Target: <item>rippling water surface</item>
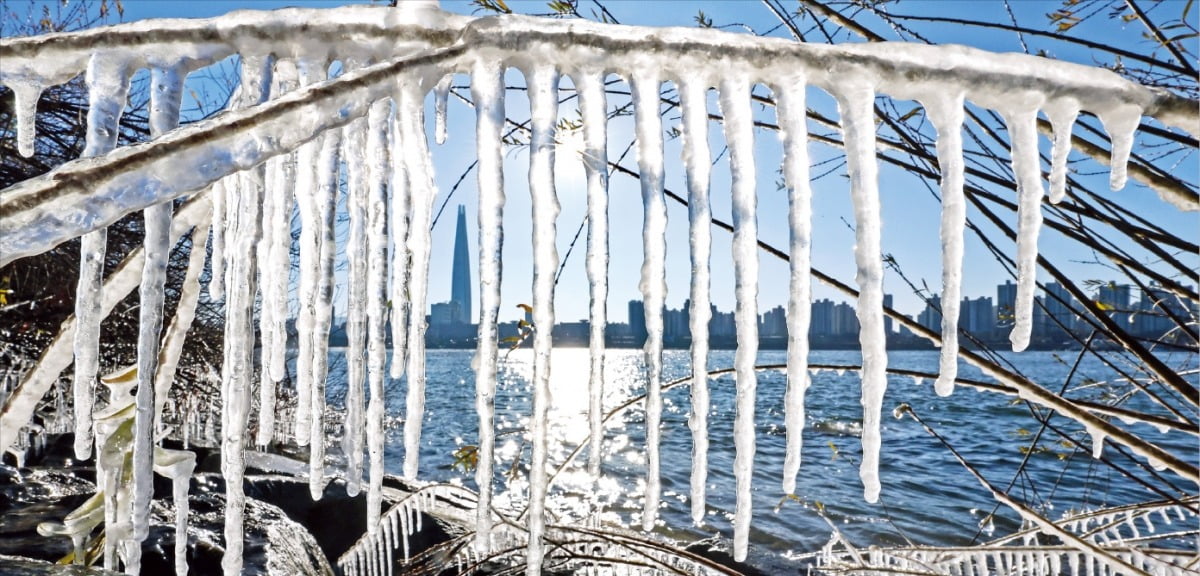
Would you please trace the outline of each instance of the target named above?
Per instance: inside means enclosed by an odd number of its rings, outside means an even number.
[[[959,386],[949,399],[935,396],[931,381],[891,376],[885,401],[881,461],[882,495],[878,504],[865,503],[858,477],[860,412],[858,372],[827,370],[813,374],[806,401],[803,459],[794,499],[784,497],[781,487],[785,440],[783,398],[786,382],[781,370],[759,371],[756,409],[757,447],[754,472],[752,543],[760,552],[786,556],[817,550],[829,540],[833,524],[857,546],[905,543],[959,545],[1009,532],[1018,525],[1014,514],[1003,508],[989,518],[996,502],[941,444],[911,418],[895,419],[889,415],[899,403],[907,403],[991,482],[1027,502],[1051,502],[1042,512],[1053,519],[1068,510],[1147,501],[1156,496],[1102,464],[1047,435],[1015,484],[1013,475],[1038,428],[1027,407],[1009,397]],[[587,349],[555,349],[552,357],[551,464],[559,470],[552,485],[550,509],[565,518],[584,518],[601,508],[604,520],[634,526],[640,524],[645,469],[644,414],[640,403],[614,413],[605,426],[603,478],[597,484],[586,473],[588,357]],[[683,384],[664,393],[661,532],[688,539],[720,532],[728,537],[734,506],[733,458],[734,381],[731,374],[710,379],[711,402],[707,513],[703,527],[692,526],[689,501],[692,440],[688,425],[689,389]],[[474,409],[473,350],[431,350],[427,362],[427,402],[420,455],[422,479],[460,481],[474,489],[474,476],[452,467],[454,450],[475,442],[478,422]],[[522,349],[501,357],[497,398],[497,503],[519,510],[523,506],[530,449],[526,441],[531,398],[532,352]],[[610,411],[646,391],[640,350],[609,350],[606,363],[605,408]],[[1057,391],[1066,379],[1077,354],[1066,352],[1028,352],[1005,355],[1020,371],[1043,386]],[[404,453],[401,424],[406,383],[402,380],[388,384],[388,471],[399,475]],[[1078,394],[1098,398],[1129,386],[1108,387],[1115,374],[1095,358],[1086,357],[1073,375],[1072,386],[1085,383]],[[938,357],[934,351],[891,351],[890,367],[936,372]],[[1163,434],[1147,426],[1135,425],[1131,429],[1197,460],[1193,438],[1177,433]],[[668,382],[690,373],[687,350],[664,352],[664,377]],[[854,366],[861,360],[857,351],[814,351],[811,363]],[[344,351],[334,351],[329,391],[334,404],[345,391]],[[714,351],[708,367],[714,370],[732,366],[733,351]],[[1091,448],[1081,428],[1060,417],[1051,419]],[[785,363],[782,351],[763,351],[758,358],[761,365]],[[1174,366],[1196,364],[1195,354],[1169,357]],[[977,369],[964,365],[961,377],[983,379]],[[1104,455],[1130,465],[1109,443]],[[581,444],[585,446],[572,461],[567,458]]]

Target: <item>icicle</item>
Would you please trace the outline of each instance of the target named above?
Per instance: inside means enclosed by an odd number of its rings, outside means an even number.
[[[224,274],[226,266],[224,254],[226,223],[226,182],[231,179],[227,178],[215,182],[212,189],[212,251],[208,289],[210,298],[214,300],[220,300],[224,298]]]
[[[384,469],[384,416],[385,409],[384,388],[387,354],[385,333],[387,320],[385,306],[388,297],[387,286],[388,245],[387,196],[387,185],[390,175],[387,142],[387,127],[391,110],[391,100],[381,99],[370,106],[368,118],[367,153],[368,182],[366,203],[367,215],[367,267],[366,274],[368,346],[368,385],[370,395],[366,418],[367,445],[369,457],[369,486],[367,502],[368,533],[373,537],[378,537],[378,526],[381,512]]]
[[[290,255],[292,242],[291,227],[296,187],[296,152],[279,155],[274,175],[275,181],[271,192],[275,199],[275,208],[272,224],[274,229],[268,249],[269,259],[266,268],[270,278],[268,299],[264,300],[264,308],[271,307],[271,330],[273,335],[269,358],[269,373],[276,383],[286,378],[288,294],[291,265]],[[298,83],[298,72],[295,62],[288,60],[281,60],[276,63],[275,77],[278,94],[285,94],[295,89]],[[273,433],[273,426],[267,432]]]
[[[661,383],[663,335],[663,313],[667,291],[665,269],[667,213],[664,200],[662,127],[659,112],[660,78],[652,71],[639,71],[633,78],[631,84],[635,113],[641,188],[644,211],[643,230],[644,257],[641,272],[640,290],[643,296],[647,337],[644,350],[647,369],[646,400],[646,440],[647,476],[642,519],[642,530],[651,530],[657,518],[661,490],[660,469],[660,449],[662,404]]]
[[[752,511],[752,487],[753,463],[756,446],[754,414],[757,378],[754,368],[758,349],[758,240],[756,185],[750,80],[743,74],[735,73],[726,77],[721,86],[720,103],[725,119],[726,141],[729,145],[732,198],[732,216],[734,229],[733,252],[736,302],[735,318],[738,343],[734,363],[736,370],[736,413],[734,422],[736,506],[734,521],[734,559],[740,562],[746,560]]]
[[[186,338],[194,319],[201,288],[199,280],[204,268],[209,225],[207,218],[193,229],[187,271],[181,286],[181,292],[175,314],[163,339],[161,358],[155,377],[155,401],[156,429],[161,429],[162,412],[175,376]],[[183,424],[184,446],[186,450],[188,442],[189,422]],[[207,217],[211,218],[211,210]]]
[[[1110,188],[1115,191],[1121,190],[1125,187],[1127,176],[1127,165],[1133,143],[1134,136],[1142,115],[1142,109],[1135,105],[1125,105],[1097,114],[1111,140],[1110,177]]]
[[[403,557],[406,564],[410,558],[409,543],[409,537],[412,533],[408,507],[405,505],[401,510],[400,519],[401,529],[400,533],[403,546]]]
[[[310,439],[309,479],[311,496],[315,500],[323,496],[325,443],[324,425],[325,403],[325,382],[328,370],[328,339],[333,312],[334,274],[336,247],[335,231],[337,195],[339,183],[338,173],[340,137],[337,131],[331,131],[323,135],[317,165],[317,177],[316,202],[318,210],[319,252],[315,325],[312,336],[313,375],[309,399],[299,398],[296,429],[298,438],[302,432]],[[300,418],[301,407],[308,407],[303,412],[309,417],[305,422]]]
[[[175,510],[175,535],[174,562],[177,576],[186,576],[188,571],[187,556],[187,521],[189,513],[189,502],[188,498],[189,486],[196,462],[195,454],[187,451],[167,450],[155,447],[154,452],[154,471],[171,480],[173,503]],[[130,573],[138,573],[131,569]]]
[[[784,151],[784,174],[789,191],[790,269],[788,315],[788,339],[786,413],[786,449],[782,487],[784,494],[794,494],[796,477],[802,461],[802,432],[805,425],[805,393],[810,383],[808,374],[809,332],[811,313],[811,279],[812,193],[809,181],[809,169],[805,93],[805,80],[801,78],[790,78],[777,89],[778,115]]]
[[[436,143],[440,145],[446,141],[447,135],[447,103],[449,91],[451,87],[453,76],[448,74],[442,77],[436,85],[434,89],[435,101],[435,135]]]
[[[504,202],[502,129],[505,117],[503,68],[498,61],[480,61],[474,64],[471,81],[472,100],[476,103],[478,198],[480,310],[477,349],[473,364],[476,372],[476,408],[479,419],[479,436],[477,444],[476,482],[479,490],[476,512],[476,534],[474,546],[482,555],[488,553],[492,520],[490,511],[493,491],[493,467],[495,436],[494,423],[498,344],[497,320],[500,302],[502,225]]]
[[[419,492],[416,496],[416,505],[414,508],[414,513],[416,524],[415,532],[419,533],[423,531],[423,518],[428,508],[425,506],[424,502],[430,494],[427,492]]]
[[[882,308],[883,298],[883,273],[881,257],[881,224],[877,177],[878,169],[875,156],[874,90],[871,85],[855,82],[842,85],[837,95],[845,144],[847,166],[851,182],[851,193],[854,205],[856,238],[855,255],[857,266],[856,281],[860,290],[856,310],[860,325],[860,345],[862,352],[863,458],[860,469],[865,501],[872,503],[878,500],[880,488],[878,473],[880,442],[880,417],[887,384],[887,360]]]
[[[1101,455],[1102,455],[1103,445],[1106,435],[1101,429],[1093,427],[1087,427],[1087,432],[1092,440],[1092,454],[1094,459],[1100,459]]]
[[[958,369],[958,329],[962,278],[963,238],[966,216],[963,188],[962,124],[964,113],[962,92],[950,95],[939,91],[920,100],[936,130],[938,162],[941,169],[941,192],[943,208],[941,218],[942,270],[943,293],[941,297],[942,315],[939,375],[935,382],[935,391],[940,396],[947,396],[953,391]]]
[[[349,223],[346,257],[348,264],[348,314],[347,325],[348,349],[346,353],[347,377],[345,432],[342,439],[343,449],[347,459],[346,484],[347,495],[354,496],[359,492],[363,465],[363,388],[365,381],[365,355],[367,284],[366,194],[366,162],[365,153],[367,122],[365,118],[359,118],[348,125],[344,132],[343,149],[346,164]]]
[[[264,195],[261,209],[262,217],[262,236],[256,247],[258,288],[261,295],[258,318],[260,341],[258,350],[260,354],[259,365],[259,425],[264,421],[273,426],[274,415],[273,410],[278,380],[271,375],[271,356],[276,336],[273,319],[275,308],[271,303],[274,281],[269,269],[270,251],[276,231],[275,223],[278,200],[276,192],[276,176],[281,159],[275,156],[262,165]],[[272,410],[270,414],[266,413],[269,406]]]
[[[17,129],[18,152],[21,156],[27,158],[32,157],[35,152],[36,124],[36,114],[38,102],[43,89],[42,85],[37,82],[11,82],[6,80],[7,85],[14,92]]]
[[[590,295],[589,318],[589,351],[590,363],[588,393],[589,397],[589,451],[588,470],[595,480],[600,477],[603,441],[603,407],[604,385],[605,335],[607,321],[609,250],[607,131],[607,106],[604,88],[604,76],[596,71],[577,74],[574,80],[580,99],[580,112],[583,123],[584,151],[583,160],[587,181],[588,215],[588,243],[586,264]]]
[[[300,218],[298,299],[296,376],[297,412],[303,412],[305,417],[302,421],[298,416],[295,425],[297,439],[303,437],[306,445],[311,440],[309,420],[311,412],[311,404],[314,358],[313,350],[314,328],[317,314],[316,305],[320,252],[319,210],[317,195],[316,171],[318,164],[318,157],[323,137],[319,137],[302,145],[297,153],[295,195]],[[299,85],[306,86],[321,80],[327,68],[323,62],[301,61],[299,65]]]
[[[432,206],[436,193],[433,169],[425,133],[423,91],[414,78],[403,79],[397,115],[400,115],[401,139],[405,147],[404,158],[410,189],[412,209],[408,243],[411,254],[409,289],[411,319],[409,323],[407,381],[408,387],[404,433],[405,443],[404,478],[416,479],[419,465],[419,449],[425,402],[425,319],[430,251],[430,229],[432,217]]]
[[[240,193],[229,201],[236,218],[231,224],[234,253],[239,257],[231,259],[226,288],[225,354],[222,393],[222,474],[226,481],[225,548],[222,564],[226,576],[237,576],[242,570],[243,532],[245,497],[243,486],[246,432],[250,406],[250,388],[253,366],[253,312],[256,289],[254,272],[256,268],[255,248],[261,236],[261,207],[263,199],[263,166],[243,172]],[[242,62],[242,96],[246,102],[258,102],[265,96],[270,80],[269,58],[247,55]]]
[[[691,410],[689,421],[693,444],[690,489],[692,521],[698,526],[702,524],[706,507],[709,396],[707,371],[708,349],[708,324],[711,319],[710,272],[711,248],[711,213],[709,197],[711,158],[708,140],[707,82],[684,79],[679,87],[683,117],[683,160],[688,190],[689,246],[692,271],[690,294],[689,326],[692,336],[690,355],[691,359]]]
[[[532,207],[534,276],[533,280],[534,350],[533,395],[531,422],[531,460],[529,476],[528,535],[526,575],[534,576],[540,575],[544,557],[545,501],[548,487],[546,474],[548,429],[547,416],[550,403],[550,361],[554,320],[554,280],[559,261],[556,246],[556,226],[559,208],[554,179],[555,125],[558,106],[558,72],[551,67],[538,66],[525,74],[529,91],[531,114],[530,160],[528,178]]]
[[[170,201],[147,208],[144,212],[145,239],[145,258],[140,289],[136,407],[132,456],[132,479],[133,491],[132,514],[132,545],[139,547],[148,534],[150,505],[153,494],[155,408],[156,404],[154,378],[158,365],[165,298],[164,286],[171,247],[170,231],[173,209]],[[178,69],[155,69],[151,73],[150,127],[152,137],[156,138],[178,126],[182,94],[183,76]],[[140,566],[134,566],[133,573],[140,572]]]
[[[1125,525],[1129,528],[1132,533],[1132,538],[1137,539],[1141,538],[1141,534],[1134,521],[1136,517],[1133,512],[1127,512],[1126,514]]]
[[[392,155],[391,206],[392,220],[391,232],[392,244],[391,282],[392,290],[391,325],[392,343],[392,357],[390,365],[390,376],[394,379],[400,379],[404,372],[406,358],[409,303],[408,284],[409,249],[407,239],[409,234],[410,192],[406,163],[404,159],[407,146],[403,140],[401,124],[403,120],[398,96],[394,100],[396,106],[389,132]]]
[[[394,550],[396,545],[394,532],[395,533],[394,515],[384,518],[383,524],[384,544],[386,551],[386,563],[388,576],[393,576],[394,572]]]
[[[1017,186],[1018,202],[1017,274],[1018,282],[1015,306],[1015,323],[1010,337],[1013,351],[1023,351],[1028,345],[1032,330],[1032,320],[1037,268],[1037,242],[1042,221],[1041,206],[1042,190],[1036,128],[1036,104],[1029,104],[1001,111],[1009,130],[1012,152],[1012,164]]]
[[[75,438],[74,451],[77,459],[87,459],[91,453],[94,388],[99,365],[98,350],[102,294],[102,281],[108,230],[102,228],[82,236],[80,251],[81,255],[75,307],[76,329],[74,340],[74,361],[73,405],[75,409]],[[119,121],[124,108],[129,87],[129,75],[125,63],[96,54],[90,60],[86,75],[89,98],[86,141],[83,157],[103,156],[115,147],[119,133]]]
[[[1051,203],[1057,204],[1065,197],[1066,189],[1067,162],[1071,146],[1072,129],[1079,112],[1079,104],[1073,100],[1067,101],[1054,101],[1044,108],[1052,127],[1053,133],[1053,144],[1050,179],[1050,187],[1049,198]]]

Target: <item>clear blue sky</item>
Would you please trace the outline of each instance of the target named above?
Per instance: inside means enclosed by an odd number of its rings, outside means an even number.
[[[940,292],[940,248],[938,234],[940,206],[921,179],[884,166],[881,171],[884,251],[893,255],[913,281]],[[637,181],[615,174],[611,181],[612,251],[609,310],[612,321],[624,321],[627,301],[641,297],[637,290],[641,260],[641,202]],[[605,5],[623,24],[694,26],[697,13],[701,10],[717,24],[733,24],[730,32],[767,31],[779,23],[763,3],[747,1],[704,2],[606,1]],[[517,318],[516,304],[530,302],[529,201],[523,191],[528,155],[522,150],[509,153],[506,160],[507,196],[502,320]],[[843,167],[815,183],[814,266],[852,284],[854,275],[852,217]],[[761,238],[779,248],[787,247],[786,198],[775,186],[781,148],[774,132],[756,132]],[[347,4],[339,1],[229,1],[124,0],[124,21],[155,17],[209,17],[237,9],[266,9],[298,5],[315,7]],[[473,159],[474,111],[451,99],[448,143],[433,148],[440,194],[435,207]],[[475,178],[471,174],[456,194],[435,231],[429,302],[448,300],[450,291],[450,257],[456,204],[466,204],[470,223],[475,217]],[[669,202],[668,261],[669,307],[680,308],[688,291],[689,273],[686,208]],[[564,254],[585,214],[582,168],[560,152],[558,190],[563,207],[559,223],[559,254]],[[584,265],[586,230],[569,260],[557,290],[557,318],[564,322],[587,317],[588,295]],[[995,297],[995,286],[1006,278],[1002,269],[979,242],[968,234],[964,295]],[[1054,252],[1075,277],[1106,280],[1116,276],[1108,268],[1086,262],[1098,257],[1047,232],[1039,243],[1043,252]],[[995,51],[1018,51],[1022,48],[1015,34],[942,25],[933,29],[935,41],[960,43]],[[715,229],[713,248],[713,301],[721,310],[732,310],[734,302],[729,235]],[[945,16],[986,13],[998,20],[1007,20],[1002,2],[907,1],[896,10]],[[1131,184],[1113,198],[1136,194],[1137,212],[1171,227],[1195,225],[1195,215],[1182,214],[1158,200],[1154,193],[1131,180]],[[787,302],[787,265],[763,253],[761,261],[760,307],[764,310]],[[1046,15],[1061,6],[1061,2],[1012,2],[1019,25],[1050,30]],[[714,215],[729,220],[727,157],[714,166],[712,185]],[[922,303],[895,274],[889,272],[884,284],[902,311],[916,315]],[[667,140],[667,187],[684,192],[679,140]],[[627,117],[610,124],[610,158],[616,158],[631,139],[632,123]],[[1105,37],[1099,27],[1120,25],[1101,19],[1078,28],[1077,36]],[[516,118],[528,113],[523,93],[509,92],[508,107]],[[517,12],[545,12],[545,2],[508,1]],[[1195,157],[1177,166],[1183,180],[1197,181]],[[1101,173],[1088,181],[1106,182],[1107,169],[1085,160],[1076,169]],[[841,154],[818,144],[809,145],[814,162]],[[442,1],[443,9],[470,14],[474,8],[466,1]],[[1083,52],[1050,54],[1055,57],[1090,64],[1093,56]],[[720,126],[711,124],[713,154],[722,151]],[[813,89],[809,105],[830,106],[828,97]],[[817,283],[814,297],[845,298]],[[636,170],[636,148],[623,163]],[[1044,42],[1027,36],[1031,50],[1037,51]],[[773,111],[756,111],[762,118],[773,122]],[[664,118],[667,128],[678,121],[677,113]],[[1000,242],[1001,250],[1016,252],[1010,243]],[[580,8],[587,13],[592,5],[584,0]],[[521,84],[520,75],[514,72],[509,79]],[[1041,138],[1044,153],[1050,149],[1047,139]],[[573,104],[561,111],[571,115]]]

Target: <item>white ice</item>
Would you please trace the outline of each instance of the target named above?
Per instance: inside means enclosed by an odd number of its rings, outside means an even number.
[[[385,409],[384,386],[387,356],[386,341],[387,318],[385,304],[388,300],[387,283],[388,249],[387,187],[391,174],[387,135],[391,114],[391,101],[382,99],[373,103],[368,114],[367,151],[367,268],[366,272],[367,314],[367,377],[369,396],[366,417],[367,446],[369,458],[369,476],[367,506],[367,527],[370,534],[377,536],[382,503],[382,488],[384,473],[384,423]]]
[[[691,409],[689,423],[693,441],[690,491],[692,520],[697,526],[703,522],[706,506],[709,395],[708,386],[708,324],[711,318],[710,273],[711,247],[711,210],[709,196],[711,152],[708,141],[707,81],[685,80],[679,86],[683,118],[683,159],[688,189],[689,239],[692,274],[690,290],[690,329],[693,336],[690,353],[691,363]]]
[[[734,559],[740,562],[747,558],[752,510],[752,482],[754,458],[756,449],[755,410],[757,379],[755,368],[758,346],[758,282],[759,276],[756,180],[750,79],[743,73],[731,72],[720,84],[720,106],[725,118],[725,134],[729,149],[729,160],[732,179],[733,253],[736,301],[735,318],[738,344],[734,361],[736,376],[736,401],[734,427],[735,459],[734,466],[736,505],[733,522]]]
[[[550,359],[552,344],[551,328],[554,324],[554,281],[559,261],[556,245],[557,221],[560,208],[553,177],[559,76],[555,69],[538,65],[525,73],[530,98],[531,120],[529,183],[532,206],[534,272],[533,276],[534,356],[532,413],[530,417],[530,433],[531,453],[529,479],[529,502],[527,510],[528,545],[526,555],[526,576],[539,576],[545,551],[543,540],[545,529],[545,501],[548,487],[547,478],[548,425],[547,416],[550,403]]]
[[[878,168],[875,155],[874,87],[866,75],[848,75],[835,89],[841,120],[854,210],[856,241],[854,249],[857,268],[856,279],[859,290],[856,312],[860,325],[860,346],[862,353],[862,383],[861,400],[863,408],[863,457],[860,466],[860,477],[863,483],[865,500],[872,503],[878,500],[880,489],[878,470],[880,443],[880,419],[887,382],[887,359],[883,317],[883,271],[881,245],[881,221],[878,182]]]
[[[498,352],[498,333],[497,324],[500,302],[502,223],[505,198],[504,188],[502,135],[505,114],[503,68],[498,61],[482,59],[474,63],[471,76],[471,94],[476,107],[478,199],[479,253],[480,309],[477,352],[473,362],[476,373],[476,409],[479,419],[479,436],[477,444],[476,482],[478,487],[474,547],[481,555],[489,552],[492,523],[491,506],[493,487],[493,461],[495,446],[494,418]]]
[[[966,221],[966,210],[963,186],[962,124],[964,116],[963,95],[937,92],[921,99],[927,115],[937,132],[937,152],[941,175],[942,212],[940,234],[942,247],[942,317],[939,371],[934,387],[937,395],[946,396],[953,391],[958,369],[958,331],[963,270],[964,232]]]
[[[811,293],[812,193],[809,178],[807,115],[804,78],[792,76],[781,80],[776,91],[777,111],[784,151],[784,174],[789,192],[789,226],[790,230],[788,328],[786,412],[786,447],[782,488],[784,494],[794,494],[797,474],[801,464],[802,431],[805,425],[805,393],[809,383],[808,366]]]
[[[659,102],[660,79],[656,74],[646,71],[634,74],[631,84],[635,112],[638,159],[643,207],[643,246],[644,256],[641,271],[640,290],[643,297],[647,338],[644,346],[646,369],[646,406],[645,410],[647,475],[641,528],[648,531],[653,528],[657,518],[661,490],[660,469],[660,449],[662,402],[662,381],[663,313],[667,290],[665,269],[667,217],[664,194],[663,142]]]

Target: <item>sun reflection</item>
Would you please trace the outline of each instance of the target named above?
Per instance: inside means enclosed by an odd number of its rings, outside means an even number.
[[[590,431],[588,415],[590,370],[589,351],[583,348],[557,348],[552,351],[550,382],[551,399],[548,415],[548,473],[552,478],[547,508],[558,521],[621,524],[636,520],[631,514],[640,511],[644,488],[645,455],[624,431],[629,421],[639,421],[643,418],[636,409],[620,411],[606,422],[602,459],[605,471],[598,480],[586,470],[588,441]],[[528,349],[516,349],[505,357],[500,370],[500,386],[510,394],[506,399],[513,412],[521,415],[519,423],[501,422],[499,432],[520,430],[520,437],[510,436],[497,446],[497,470],[506,473],[506,491],[496,499],[518,511],[524,508],[529,488],[524,474],[507,475],[513,467],[527,473],[528,465],[528,411],[532,402],[533,352]],[[644,391],[640,355],[623,351],[610,354],[606,365],[603,406],[607,414]]]

